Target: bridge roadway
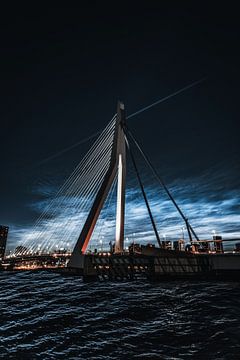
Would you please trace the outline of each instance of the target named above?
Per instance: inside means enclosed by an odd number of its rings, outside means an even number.
[[[91,253],[80,255],[78,268],[71,268],[67,264],[71,254],[53,254],[31,255],[5,259],[1,265],[1,270],[43,270],[56,271],[66,275],[75,275],[82,276],[86,280],[131,280],[139,278],[146,278],[150,280],[192,279],[233,279],[239,279],[240,273],[240,253],[204,254],[195,254],[183,251],[179,251],[158,249],[154,249],[149,253],[124,253],[120,254],[104,253]]]
[[[1,270],[39,270],[60,268],[65,266],[67,261],[70,258],[71,254],[36,254],[32,255],[12,256],[8,257],[2,261],[1,266]]]

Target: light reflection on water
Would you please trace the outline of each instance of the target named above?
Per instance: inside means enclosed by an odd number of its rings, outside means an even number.
[[[0,275],[1,292],[0,297],[0,357],[12,359],[171,359],[239,359],[240,349],[240,284],[235,282],[168,282],[152,284],[144,281],[128,282],[105,282],[83,283],[81,279],[76,277],[63,277],[57,274],[42,272],[2,273]]]

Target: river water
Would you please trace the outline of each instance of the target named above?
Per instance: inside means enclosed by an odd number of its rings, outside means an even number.
[[[146,281],[120,282],[102,282],[84,283],[79,277],[64,277],[58,274],[43,272],[22,272],[16,273],[0,272],[0,358],[7,359],[162,359],[240,359],[240,282],[178,282],[150,283]]]

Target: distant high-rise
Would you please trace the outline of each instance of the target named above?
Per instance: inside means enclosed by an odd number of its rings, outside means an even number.
[[[6,247],[8,232],[9,227],[5,226],[0,225],[0,259],[3,259],[4,257]]]

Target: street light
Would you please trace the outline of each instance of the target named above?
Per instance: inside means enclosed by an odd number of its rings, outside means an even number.
[[[184,241],[184,227],[181,228],[182,232],[182,238]]]
[[[99,242],[101,246],[101,253],[103,250],[103,242],[104,236],[102,236],[102,237],[99,241]]]
[[[132,235],[133,247],[133,251],[134,251],[135,237],[136,233],[133,233]]]

